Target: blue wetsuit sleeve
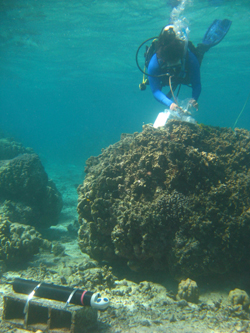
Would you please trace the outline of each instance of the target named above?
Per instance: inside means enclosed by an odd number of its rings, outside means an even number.
[[[200,66],[198,61],[196,57],[193,53],[189,51],[188,62],[188,67],[189,73],[190,83],[192,87],[192,98],[196,100],[197,101],[200,95],[201,91],[201,87],[200,70]]]
[[[149,76],[149,81],[150,87],[154,97],[160,102],[166,106],[169,107],[173,102],[168,98],[166,96],[161,90],[162,88],[160,80],[160,78],[156,77]],[[148,68],[148,74],[151,75],[156,76],[161,74],[160,67],[158,63],[157,57],[156,54],[154,54],[150,61]]]

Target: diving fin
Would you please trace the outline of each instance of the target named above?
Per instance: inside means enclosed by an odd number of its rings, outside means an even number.
[[[215,19],[208,29],[207,30],[203,38],[202,43],[207,49],[208,50],[209,48],[214,46],[221,42],[221,41],[226,35],[232,23],[233,22],[227,19],[221,20]]]

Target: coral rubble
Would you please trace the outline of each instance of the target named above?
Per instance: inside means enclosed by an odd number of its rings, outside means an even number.
[[[81,225],[79,231],[79,243],[81,250],[98,260],[118,261],[127,263],[130,268],[137,271],[149,270],[169,270],[175,278],[183,278],[214,274],[228,273],[237,269],[244,270],[249,269],[250,231],[250,133],[245,130],[221,128],[193,124],[172,120],[165,127],[156,129],[148,125],[144,126],[143,131],[132,135],[123,135],[119,142],[103,150],[101,155],[89,158],[86,163],[86,176],[82,185],[78,187],[79,200],[78,207],[79,221]]]
[[[1,245],[0,250],[0,260],[1,260],[8,265],[11,264],[18,264],[26,262],[34,256],[32,255],[39,253],[39,250],[42,249],[50,250],[51,244],[49,241],[42,239],[41,235],[36,231],[34,227],[29,226],[16,223],[12,223],[7,220],[0,220],[0,241]]]

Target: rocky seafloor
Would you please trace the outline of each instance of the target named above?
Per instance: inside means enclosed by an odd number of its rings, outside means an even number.
[[[81,253],[76,245],[76,241],[64,243],[65,248],[64,255],[55,256],[51,253],[42,253],[29,263],[27,268],[5,272],[1,279],[1,293],[7,293],[11,291],[11,283],[15,277],[18,277],[62,285],[69,285],[94,291],[99,291],[101,295],[109,298],[110,302],[109,308],[103,312],[99,311],[97,325],[87,332],[99,333],[123,333],[127,332],[134,333],[144,332],[151,333],[155,332],[186,333],[197,332],[224,333],[249,332],[249,324],[250,314],[248,308],[243,308],[243,304],[233,305],[228,297],[230,288],[225,281],[225,286],[213,284],[207,285],[201,283],[199,301],[195,303],[175,299],[178,282],[174,283],[167,276],[162,284],[145,280],[137,283],[127,279],[117,280],[108,267],[101,267],[87,256]],[[23,332],[23,330],[17,329],[5,322],[0,322],[0,332]],[[231,287],[236,287],[238,283],[231,283]]]
[[[77,202],[76,184],[80,182],[82,177],[80,168],[73,165],[61,167],[54,165],[47,165],[45,169],[53,180],[62,196],[64,205],[60,215],[58,224],[45,229],[40,234],[33,226],[25,225],[14,225],[19,221],[10,221],[3,216],[1,222],[5,230],[15,230],[8,233],[18,241],[18,233],[25,234],[32,228],[28,251],[34,246],[34,252],[27,256],[25,260],[18,263],[12,260],[8,261],[5,256],[1,257],[0,273],[1,277],[1,295],[11,292],[11,282],[17,277],[61,285],[70,286],[96,291],[109,298],[110,304],[107,310],[98,312],[98,320],[95,327],[87,332],[118,333],[151,333],[155,332],[184,333],[198,332],[223,333],[250,332],[249,323],[250,317],[248,292],[250,292],[249,276],[246,270],[225,271],[223,266],[220,273],[216,269],[216,275],[212,276],[210,274],[183,276],[184,282],[180,285],[181,279],[171,269],[161,270],[156,270],[154,265],[148,270],[138,269],[138,258],[127,258],[136,261],[135,266],[126,265],[127,260],[121,260],[122,265],[116,266],[117,261],[108,261],[109,257],[104,257],[97,261],[79,250],[77,230],[79,226],[77,221],[78,215],[76,210]],[[248,159],[249,132],[242,130],[236,132],[239,138],[244,138],[245,146],[240,148],[241,153],[235,159],[234,167]],[[25,332],[25,330],[18,329],[1,320],[0,325],[0,332]],[[236,201],[243,212],[247,211],[247,199],[241,204],[242,192],[239,188],[239,197]],[[150,169],[149,180],[142,181],[147,186],[150,179],[151,189],[158,180],[150,175],[155,172]],[[172,186],[179,182],[177,171],[170,179]],[[225,165],[225,155],[230,155],[234,149],[225,146],[226,152],[222,158]],[[207,170],[206,163],[210,152],[206,150],[207,154],[202,161],[204,165],[203,173]],[[140,184],[141,177],[131,183],[136,189]],[[249,184],[245,181],[242,191],[247,194]],[[221,224],[227,211],[225,206],[221,219],[216,222]],[[220,131],[208,126],[205,131]],[[107,184],[115,185],[110,176]],[[231,183],[230,189],[234,189],[237,184]],[[239,174],[246,173],[247,169],[243,168]],[[16,243],[26,245],[26,235],[23,242]],[[221,133],[229,133],[227,129],[222,129]],[[240,248],[242,243],[238,240],[236,245]],[[199,162],[199,155],[197,151],[195,157]],[[0,309],[1,314],[3,303],[1,298]],[[115,200],[119,198],[115,190]],[[220,193],[224,194],[222,185]],[[121,199],[125,192],[121,191]],[[193,280],[185,280],[188,276]],[[99,161],[104,156],[100,154]],[[92,210],[95,215],[98,210]],[[188,273],[194,271],[191,267]],[[110,151],[103,151],[104,155]],[[230,219],[230,226],[234,225]],[[107,149],[112,151],[112,146]],[[240,249],[239,256],[243,253]],[[249,265],[247,260],[244,265]],[[36,249],[37,244],[41,247]],[[218,156],[220,151],[218,147]],[[84,178],[89,181],[88,177]]]

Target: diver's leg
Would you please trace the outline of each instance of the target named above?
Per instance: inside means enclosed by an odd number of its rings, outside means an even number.
[[[196,48],[195,53],[196,56],[199,62],[200,65],[200,67],[205,53],[209,50],[210,47],[204,44],[200,43],[199,43]]]

